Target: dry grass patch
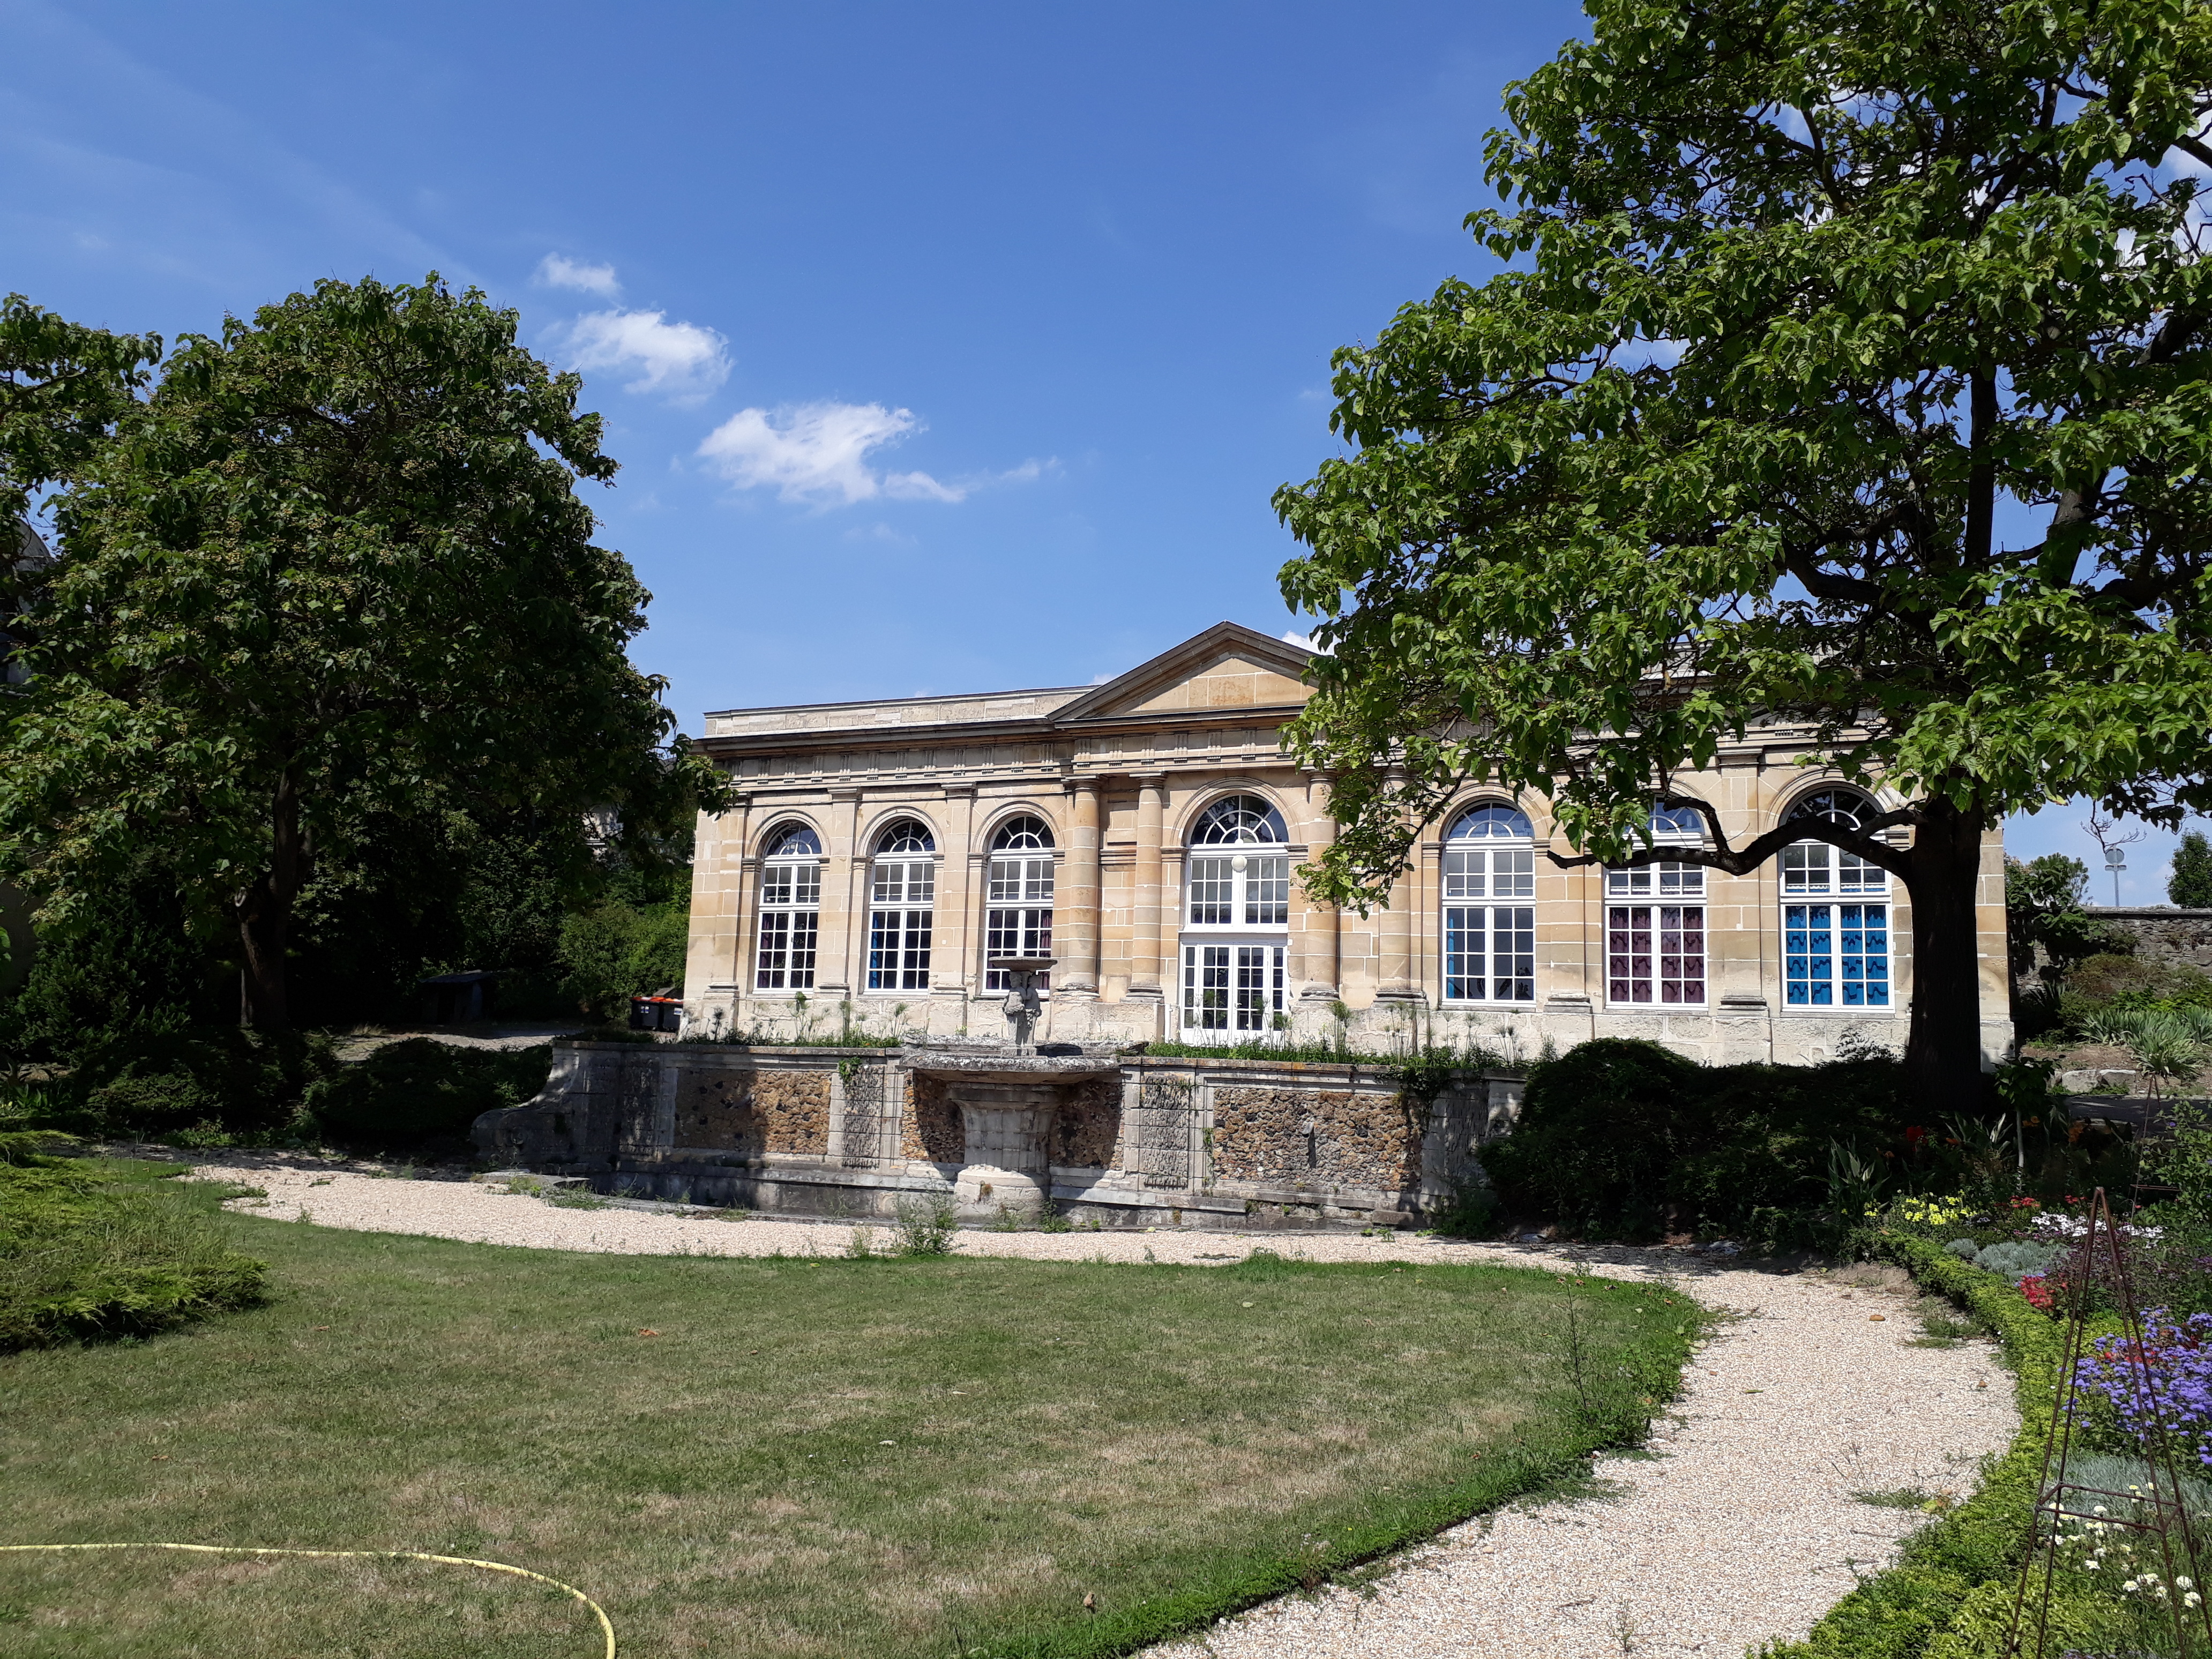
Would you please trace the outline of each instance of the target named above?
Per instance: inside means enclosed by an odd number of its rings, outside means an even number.
[[[744,1260],[558,1255],[227,1218],[225,1225],[272,1267],[270,1305],[149,1343],[34,1352],[0,1361],[0,1480],[10,1500],[0,1541],[150,1540],[422,1550],[510,1561],[574,1584],[607,1606],[629,1654],[745,1659],[957,1658],[1115,1652],[1342,1567],[1566,1474],[1590,1446],[1623,1438],[1668,1394],[1697,1312],[1644,1288],[1514,1268],[1250,1264],[1215,1269],[987,1260]],[[0,1558],[0,1650],[30,1659],[193,1655],[501,1658],[593,1652],[581,1611],[556,1595],[452,1569],[284,1563],[240,1570],[110,1556]],[[1562,1365],[1563,1304],[1571,1297],[1601,1386],[1580,1398]]]

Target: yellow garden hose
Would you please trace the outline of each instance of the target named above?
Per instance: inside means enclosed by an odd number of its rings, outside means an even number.
[[[373,1550],[321,1550],[204,1545],[189,1543],[139,1543],[0,1544],[0,1553],[124,1550],[140,1549],[257,1556],[283,1556],[325,1559],[370,1559],[412,1560],[468,1566],[505,1573],[540,1583],[565,1593],[589,1609],[597,1620],[605,1638],[604,1659],[616,1659],[617,1648],[614,1627],[602,1607],[576,1588],[527,1569],[494,1561],[416,1552]]]

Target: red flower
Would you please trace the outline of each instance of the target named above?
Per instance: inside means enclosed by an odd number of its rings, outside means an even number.
[[[2050,1312],[2055,1305],[2055,1297],[2046,1284],[2044,1275],[2027,1275],[2021,1281],[2020,1289],[2025,1298],[2039,1312]]]

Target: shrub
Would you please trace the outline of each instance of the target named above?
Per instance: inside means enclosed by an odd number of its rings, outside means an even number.
[[[951,1199],[942,1194],[927,1194],[902,1199],[897,1205],[897,1226],[900,1237],[898,1254],[911,1258],[950,1255],[956,1232],[956,1209]]]
[[[261,1297],[266,1265],[230,1249],[204,1208],[206,1198],[145,1177],[130,1178],[84,1160],[40,1159],[34,1164],[0,1164],[0,1352],[105,1336],[148,1335],[220,1310],[246,1306]]]
[[[2155,1003],[2212,1006],[2212,980],[2197,969],[2183,964],[2168,964],[2109,951],[2088,957],[2068,975],[2060,1006],[2069,1029],[2076,1029],[2083,1017],[2115,1004],[2139,1006]]]
[[[1520,1120],[1510,1136],[1484,1151],[1484,1166],[1509,1207],[1550,1216],[1569,1230],[1592,1237],[1650,1237],[1671,1226],[1742,1237],[1759,1249],[1784,1249],[1814,1243],[1815,1213],[1826,1198],[1832,1150],[1840,1142],[1893,1140],[1904,1130],[1899,1066],[1887,1058],[1858,1058],[1808,1068],[1756,1065],[1708,1068],[1650,1042],[1600,1038],[1532,1069]]]
[[[53,1121],[60,1127],[97,1136],[161,1139],[196,1128],[216,1131],[234,1140],[260,1142],[295,1140],[305,1129],[298,1111],[302,1096],[313,1083],[334,1071],[338,1064],[326,1039],[295,1033],[263,1034],[234,1027],[202,1026],[177,1031],[130,1034],[106,1041],[88,1052],[58,1098]]]
[[[442,1144],[466,1143],[472,1122],[481,1113],[529,1099],[543,1089],[550,1066],[551,1048],[548,1043],[518,1050],[466,1048],[423,1037],[380,1046],[365,1060],[342,1067],[309,1090],[302,1104],[320,1133],[336,1144],[370,1150],[435,1149]]]
[[[1989,1245],[1972,1255],[1973,1264],[1984,1272],[1996,1274],[2015,1285],[2029,1274],[2044,1275],[2060,1255],[2060,1246],[2007,1241]]]

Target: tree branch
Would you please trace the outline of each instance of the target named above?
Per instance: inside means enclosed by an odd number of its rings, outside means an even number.
[[[1731,848],[1713,807],[1692,797],[1668,794],[1657,797],[1663,805],[1694,807],[1703,817],[1714,844],[1713,848],[1654,845],[1609,863],[1595,854],[1562,855],[1546,848],[1546,856],[1555,867],[1565,869],[1603,864],[1611,868],[1636,868],[1660,862],[1693,864],[1737,875],[1749,874],[1784,848],[1805,841],[1820,841],[1852,854],[1905,880],[1911,866],[1904,852],[1875,837],[1871,832],[1918,821],[1918,808],[1910,805],[1875,816],[1856,830],[1845,830],[1822,817],[1790,818],[1739,848]]]

